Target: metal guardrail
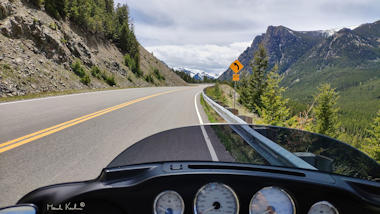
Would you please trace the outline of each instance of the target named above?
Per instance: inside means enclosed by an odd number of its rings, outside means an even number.
[[[238,124],[240,125],[231,125],[231,128],[237,133],[252,147],[264,158],[272,165],[289,166],[308,169],[317,170],[316,168],[279,145],[262,135],[258,132],[253,129],[243,120],[208,97],[204,91],[205,89],[202,91],[202,95],[205,101],[225,120],[229,123]]]

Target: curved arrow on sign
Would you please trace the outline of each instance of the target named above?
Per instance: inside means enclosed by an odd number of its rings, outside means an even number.
[[[237,66],[238,70],[240,70],[240,67],[239,66],[235,61],[234,65]]]

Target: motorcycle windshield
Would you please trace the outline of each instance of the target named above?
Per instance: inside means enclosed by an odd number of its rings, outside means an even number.
[[[322,135],[294,129],[270,126],[243,125],[231,124],[225,124],[221,125],[214,125],[194,126],[174,129],[155,134],[139,141],[118,155],[107,167],[117,167],[145,163],[168,161],[214,161],[240,163],[245,163],[257,165],[265,165],[316,170],[352,177],[375,181],[380,181],[380,165],[375,161],[362,152],[347,144],[332,138]]]

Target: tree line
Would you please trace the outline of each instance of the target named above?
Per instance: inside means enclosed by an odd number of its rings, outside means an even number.
[[[213,83],[217,81],[214,79],[209,78],[206,76],[201,80],[196,79],[190,76],[189,74],[182,71],[180,71],[172,69],[173,72],[175,73],[185,81],[185,82],[190,83]]]
[[[268,59],[266,51],[263,45],[260,45],[258,50],[254,53],[254,58],[251,64],[252,68],[252,74],[242,79],[241,83],[238,87],[238,92],[240,95],[239,102],[251,111],[257,114],[265,124],[295,128],[327,135],[345,141],[350,141],[346,136],[351,134],[342,132],[341,124],[339,118],[339,108],[337,104],[339,96],[336,90],[326,83],[319,86],[313,97],[313,101],[305,110],[294,115],[291,115],[291,110],[289,106],[289,100],[282,95],[286,88],[279,86],[282,78],[277,71],[279,67],[275,66],[268,72]],[[366,130],[366,136],[361,143],[355,146],[365,152],[370,156],[380,162],[380,109],[376,117],[368,130]]]

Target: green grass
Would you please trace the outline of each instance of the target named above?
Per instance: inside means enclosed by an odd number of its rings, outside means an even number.
[[[200,102],[207,116],[210,123],[219,123],[226,122],[212,109],[213,108],[209,106],[205,100],[204,99],[202,94],[200,97]]]

